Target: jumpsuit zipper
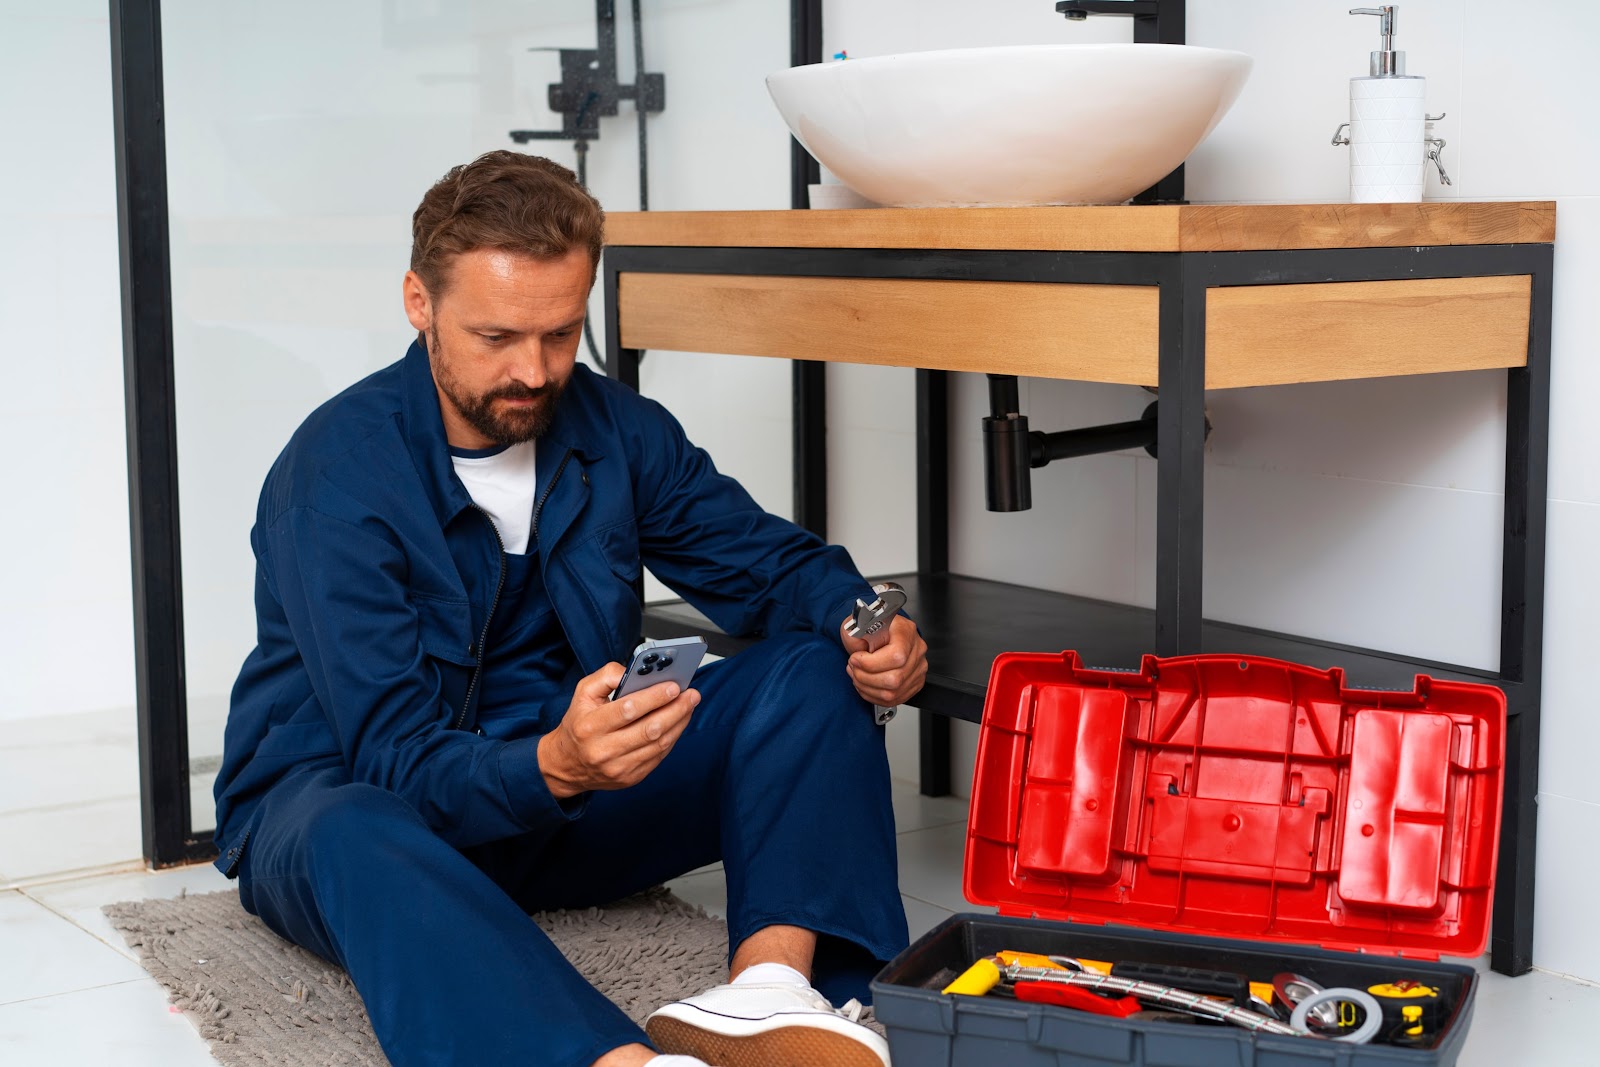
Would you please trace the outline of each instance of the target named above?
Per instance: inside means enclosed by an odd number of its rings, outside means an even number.
[[[499,555],[499,575],[494,596],[489,607],[477,646],[476,662],[461,709],[451,727],[456,730],[463,727],[482,672],[488,635],[494,614],[502,595],[505,583],[506,555],[503,539],[488,512],[474,502],[470,506],[483,516],[495,538]],[[535,505],[531,525],[531,540],[537,543],[539,519],[544,506],[574,452],[568,448],[554,474]]]
[[[531,540],[537,543],[540,517],[543,508],[553,489],[573,454],[573,450],[569,447],[564,455],[545,490],[536,504],[533,513],[531,527]]]
[[[225,877],[233,878],[242,861],[245,847],[254,828],[247,830],[236,846],[229,851],[230,864],[224,873]]]

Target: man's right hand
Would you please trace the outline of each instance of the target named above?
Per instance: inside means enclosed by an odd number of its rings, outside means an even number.
[[[637,784],[656,768],[680,736],[701,696],[694,688],[680,692],[676,683],[659,683],[615,702],[608,699],[624,677],[625,667],[613,661],[579,682],[568,710],[560,724],[539,741],[538,764],[553,797],[566,798],[591,790],[617,790]]]

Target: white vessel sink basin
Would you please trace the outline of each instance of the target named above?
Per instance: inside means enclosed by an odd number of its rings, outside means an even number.
[[[846,185],[878,204],[908,207],[1121,203],[1150,186],[1180,164],[1219,122],[1238,95],[1251,67],[1251,57],[1239,52],[1178,45],[1086,44],[975,48],[856,59],[790,68],[767,76],[767,87],[794,136]]]

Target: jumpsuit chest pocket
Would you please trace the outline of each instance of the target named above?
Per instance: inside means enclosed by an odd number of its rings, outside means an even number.
[[[473,629],[470,602],[465,598],[442,598],[413,593],[410,600],[418,618],[418,636],[423,668],[432,667],[438,671],[440,694],[446,721],[454,721],[462,708],[478,658],[477,635]]]
[[[636,520],[630,519],[615,524],[599,532],[594,539],[608,567],[615,576],[631,587],[641,577],[641,561]]]
[[[563,553],[565,569],[578,584],[589,601],[604,635],[602,639],[611,659],[624,657],[637,641],[642,628],[642,610],[636,586],[642,574],[637,522],[631,517],[604,527]]]

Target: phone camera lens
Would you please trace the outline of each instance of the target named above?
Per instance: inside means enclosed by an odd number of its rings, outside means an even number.
[[[655,668],[650,663],[645,663],[638,669],[637,673],[642,676],[652,673]]]
[[[642,658],[642,662],[646,664],[654,664],[659,658],[658,654],[654,652],[647,652]]]
[[[665,670],[666,668],[670,667],[673,661],[671,658],[664,658],[659,665],[659,669]]]

